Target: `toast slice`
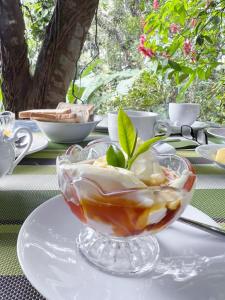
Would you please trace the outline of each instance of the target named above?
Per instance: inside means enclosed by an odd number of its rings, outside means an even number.
[[[47,116],[47,117],[60,115],[69,114],[71,113],[71,109],[69,108],[65,108],[61,109],[43,109],[31,110],[23,111],[19,112],[19,118],[24,119],[29,119],[33,117],[33,116],[37,117],[38,116],[43,117]]]
[[[68,109],[70,108],[72,112],[77,114],[80,118],[80,122],[86,122],[91,121],[94,113],[94,105],[92,104],[73,104],[62,102],[60,102],[57,107],[57,109]]]
[[[34,113],[33,113],[31,117],[32,120],[36,120],[50,122],[59,122],[64,123],[62,122],[71,123],[76,123],[80,122],[80,119],[78,115],[74,113],[62,114],[54,114],[56,115],[50,114],[46,114],[42,115]]]

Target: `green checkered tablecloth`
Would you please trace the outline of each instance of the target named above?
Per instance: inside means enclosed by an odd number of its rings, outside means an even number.
[[[63,153],[69,145],[65,145],[49,143],[48,147],[41,151],[28,156],[16,168],[13,174],[0,179],[0,300],[23,299],[27,300],[32,299],[43,299],[43,297],[35,290],[24,276],[17,259],[16,250],[16,244],[18,233],[24,220],[36,207],[45,201],[59,193],[56,176],[55,161],[56,156]],[[208,161],[200,157],[192,150],[184,151],[177,151],[177,154],[189,158],[193,165],[197,173],[198,177],[197,187],[191,204],[204,212],[225,228],[225,170],[219,168]]]

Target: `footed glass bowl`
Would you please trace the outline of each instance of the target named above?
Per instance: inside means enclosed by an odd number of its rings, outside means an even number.
[[[104,271],[123,276],[128,276],[144,273],[153,269],[159,255],[159,246],[154,234],[164,229],[179,217],[191,199],[196,177],[189,162],[177,156],[160,155],[156,157],[166,177],[166,181],[157,185],[157,181],[148,186],[135,180],[130,171],[122,170],[120,174],[112,167],[99,166],[93,167],[95,160],[104,155],[111,143],[95,142],[84,148],[76,145],[69,148],[65,155],[57,158],[57,170],[59,186],[66,202],[75,216],[85,225],[77,240],[80,251],[87,260]]]

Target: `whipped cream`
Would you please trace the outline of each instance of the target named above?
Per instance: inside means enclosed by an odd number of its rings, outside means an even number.
[[[139,179],[144,183],[151,186],[160,185],[166,182],[166,176],[164,175],[162,167],[159,164],[155,156],[151,150],[148,150],[137,157],[137,158],[133,163],[130,171]],[[103,168],[107,168],[111,167],[107,164],[106,157],[107,156],[102,156],[95,160],[93,164],[94,166],[98,166]],[[136,148],[143,142],[139,139],[138,139]],[[120,170],[120,167],[115,169]]]
[[[127,189],[138,189],[148,187],[144,183],[135,176],[133,172],[125,169],[108,166],[103,168],[95,164],[96,165],[81,163],[75,163],[67,168],[72,178],[85,178],[93,181],[105,192],[112,192],[119,191]],[[68,167],[65,164],[64,169]]]

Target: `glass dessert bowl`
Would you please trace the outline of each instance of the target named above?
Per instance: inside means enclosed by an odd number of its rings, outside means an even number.
[[[57,158],[57,170],[59,186],[66,202],[75,216],[85,225],[77,239],[78,247],[85,258],[100,269],[118,275],[130,276],[136,274],[141,274],[153,269],[159,255],[159,246],[154,234],[164,229],[179,217],[191,199],[195,184],[196,177],[189,162],[177,156],[169,156],[165,155],[155,156],[150,150],[140,155],[132,166],[130,170],[107,165],[105,154],[111,143],[95,142],[84,148],[76,145],[69,148],[65,155]]]

